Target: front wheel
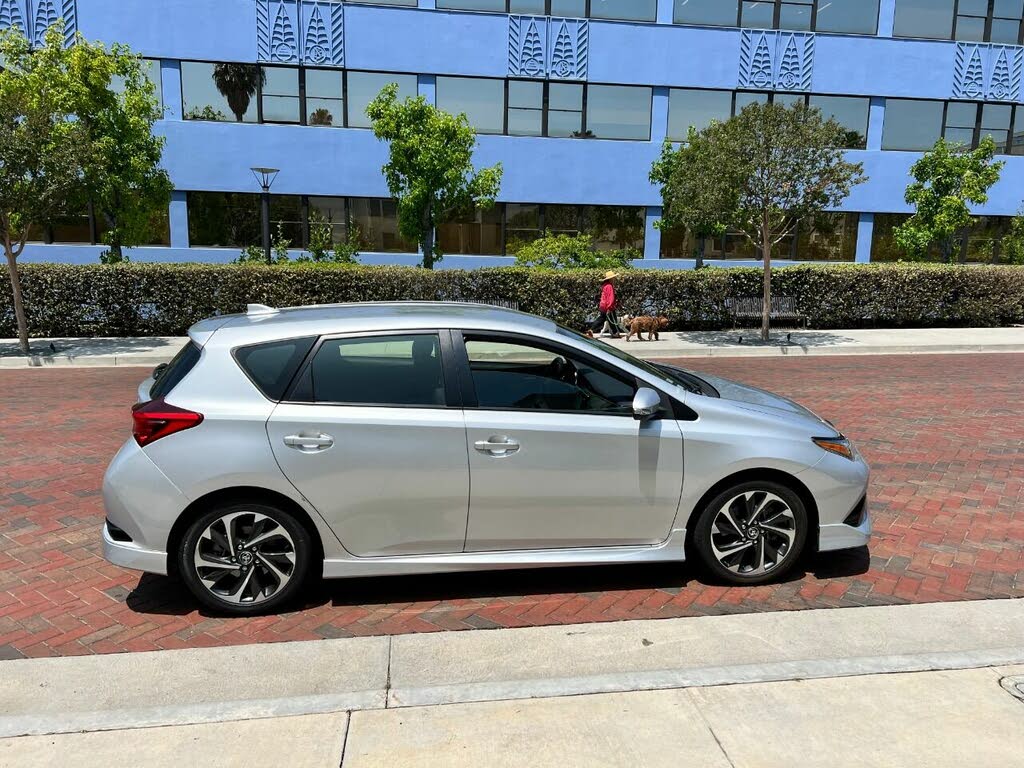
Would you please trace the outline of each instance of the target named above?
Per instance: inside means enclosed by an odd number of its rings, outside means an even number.
[[[309,533],[291,514],[272,506],[256,503],[233,503],[212,509],[191,524],[182,540],[177,553],[179,571],[187,587],[199,601],[213,610],[234,615],[252,615],[272,611],[290,600],[302,586],[309,568],[312,548]]]
[[[805,506],[798,495],[786,486],[768,481],[749,481],[729,488],[712,499],[702,512],[695,528],[693,542],[697,554],[711,572],[723,580],[736,585],[756,585],[776,579],[791,569],[799,557],[807,538],[808,518]]]

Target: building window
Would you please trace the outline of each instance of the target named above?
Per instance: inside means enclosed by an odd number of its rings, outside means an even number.
[[[346,126],[353,128],[370,128],[371,124],[366,112],[367,108],[385,86],[394,83],[398,85],[398,100],[417,96],[417,75],[384,73],[378,72],[348,71],[346,75],[347,81],[347,101],[348,105]]]
[[[650,140],[652,91],[650,87],[606,85],[588,85],[587,90],[586,121],[585,130],[596,138],[636,140],[646,141]]]
[[[415,253],[418,247],[416,243],[409,242],[400,235],[398,228],[398,211],[397,202],[391,199],[369,198],[348,198],[349,219],[360,232],[360,247],[365,251],[388,253]]]
[[[566,83],[548,83],[547,135],[553,137],[579,137],[584,135],[583,119],[584,113],[584,86],[580,84]]]
[[[495,205],[486,210],[477,209],[468,214],[438,226],[437,233],[439,246],[443,252],[455,255],[502,255],[503,210],[501,205]]]
[[[555,236],[564,235],[572,237],[583,234],[590,236],[596,249],[605,251],[631,249],[643,252],[646,222],[643,208],[631,206],[586,206],[564,205],[508,204],[505,207],[506,255],[515,255],[525,245],[548,233]]]
[[[307,197],[306,208],[307,220],[303,228],[305,232],[315,226],[322,225],[329,227],[331,234],[331,242],[335,244],[346,240],[348,217],[346,210],[346,199],[342,197],[311,197]],[[308,244],[308,238],[304,241]]]
[[[856,97],[811,95],[809,99],[809,106],[820,109],[824,117],[834,119],[846,130],[846,139],[843,147],[854,149],[865,149],[867,144],[870,104],[870,99],[865,97]]]
[[[991,136],[995,142],[997,154],[1024,154],[1024,138],[1015,128],[1015,119],[1020,120],[1020,111],[1010,104],[983,104],[955,101],[948,102],[889,99],[886,104],[882,149],[922,151],[930,150],[940,136],[951,142],[959,143],[975,149],[984,137]]]
[[[509,80],[508,86],[507,131],[509,135],[526,136],[579,137],[583,135],[584,85],[575,83],[552,83],[537,81]]]
[[[944,102],[938,101],[895,99],[888,99],[886,103],[882,142],[882,150],[896,150],[919,151],[930,149],[942,134],[944,106]]]
[[[712,121],[726,121],[732,116],[733,92],[720,90],[672,89],[669,96],[668,138],[679,141],[686,140],[691,126],[699,131],[708,127]]]
[[[438,108],[456,115],[464,113],[477,133],[504,134],[505,80],[496,79],[454,77],[436,77],[436,98]]]
[[[232,63],[211,64],[213,63],[182,61],[181,74],[184,119],[248,122],[258,122],[258,92],[262,70],[255,65]]]
[[[1011,231],[1012,217],[990,217],[982,216],[976,218],[973,224],[957,236],[953,245],[952,261],[962,263],[1003,264],[1002,249],[1002,240]],[[906,259],[907,255],[896,246],[894,230],[910,218],[909,214],[876,214],[874,220],[871,261],[876,262],[892,262]],[[945,260],[939,245],[933,244],[923,260],[931,262],[941,262]]]
[[[657,0],[436,0],[436,7],[440,9],[553,16],[562,17],[641,21],[656,21]]]
[[[188,192],[187,199],[190,244],[194,246],[242,248],[260,243],[262,239],[260,198],[258,194],[213,192]]]
[[[543,136],[544,94],[546,83],[531,80],[527,81],[509,80],[508,89],[507,131],[509,135],[526,136]]]
[[[775,29],[873,35],[877,33],[879,6],[879,0],[674,0],[674,23],[699,25],[730,26],[758,29]]]
[[[305,119],[307,125],[320,126],[345,126],[344,72],[335,70],[311,69],[305,71]]]
[[[346,0],[349,3],[398,6],[415,7],[418,5],[418,0]]]
[[[260,97],[261,101],[261,123],[286,123],[297,124],[301,122],[300,103],[299,72],[298,68],[276,67],[262,67],[263,75]]]
[[[773,248],[773,258],[800,261],[854,262],[856,256],[859,213],[822,213],[810,223],[800,223],[795,232]],[[700,239],[685,230],[663,231],[660,257],[694,259],[703,244],[704,258],[708,260],[757,260],[761,258],[760,250],[744,235],[736,232],[730,232],[720,237]]]
[[[1022,41],[1022,19],[1024,15],[1024,0],[897,0],[894,30],[894,36],[905,37],[949,39],[1017,45]]]
[[[621,20],[655,22],[657,15],[657,0],[590,0],[589,17],[598,19]]]
[[[162,88],[162,79],[160,61],[151,59],[142,59],[141,64],[142,73],[154,86],[156,99],[158,106],[163,107]],[[110,89],[119,95],[124,92],[124,79],[116,75],[111,78]]]

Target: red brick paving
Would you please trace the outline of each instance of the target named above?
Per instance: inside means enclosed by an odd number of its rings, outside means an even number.
[[[858,442],[874,470],[871,495],[876,531],[870,550],[814,557],[782,584],[738,589],[700,582],[688,566],[637,566],[330,582],[317,588],[300,611],[252,619],[224,619],[202,614],[181,587],[165,578],[141,575],[108,564],[99,557],[98,534],[103,515],[99,489],[105,465],[127,433],[129,406],[141,369],[0,370],[0,658],[118,652],[348,636],[797,609],[1024,596],[1024,354],[690,360],[689,367],[740,379],[792,396],[832,420]]]

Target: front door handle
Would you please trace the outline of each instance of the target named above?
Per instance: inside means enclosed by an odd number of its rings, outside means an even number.
[[[507,437],[491,437],[490,439],[478,441],[474,444],[476,450],[499,458],[509,456],[519,451],[521,446],[517,441]]]
[[[285,445],[305,453],[312,453],[326,450],[332,447],[334,443],[334,439],[329,435],[320,433],[316,435],[291,435],[283,437],[283,441]]]

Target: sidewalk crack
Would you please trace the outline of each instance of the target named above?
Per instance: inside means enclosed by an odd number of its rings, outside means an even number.
[[[385,686],[385,695],[384,708],[389,709],[389,704],[391,685],[391,670],[392,656],[393,636],[388,635],[387,668]]]
[[[698,715],[715,741],[719,749],[731,768],[736,768],[736,766],[713,728],[701,709],[698,703],[690,692],[689,697]]]

